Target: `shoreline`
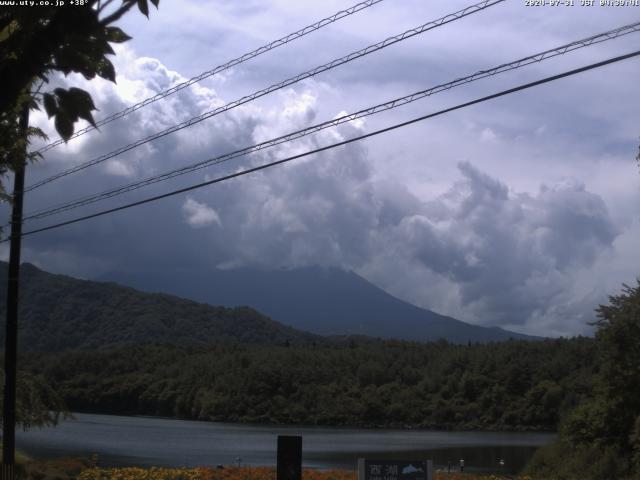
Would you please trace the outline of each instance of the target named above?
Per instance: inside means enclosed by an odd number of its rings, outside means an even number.
[[[383,430],[403,432],[428,432],[461,433],[521,433],[553,435],[558,434],[557,430],[534,429],[525,427],[516,429],[510,428],[466,428],[459,426],[419,426],[392,424],[388,425],[354,424],[315,424],[252,422],[196,419],[183,417],[172,417],[143,414],[109,413],[89,411],[70,412],[72,416],[77,414],[88,415],[95,415],[130,418],[153,419],[175,421],[194,422],[206,424],[225,425],[272,428],[337,429],[355,429],[368,430],[373,432]]]
[[[524,466],[539,447],[553,442],[556,435],[547,433],[444,431],[385,429],[357,429],[335,426],[329,427],[271,426],[223,423],[128,416],[83,414],[76,411],[75,420],[61,422],[60,426],[18,433],[17,446],[23,451],[36,458],[70,457],[87,456],[97,452],[102,460],[102,466],[161,466],[165,467],[234,464],[237,457],[241,457],[244,466],[275,465],[277,435],[301,435],[303,439],[303,463],[305,467],[319,469],[354,469],[358,457],[375,459],[396,458],[431,458],[438,469],[463,457],[473,472],[498,472],[498,461],[505,458],[509,473],[516,473]]]

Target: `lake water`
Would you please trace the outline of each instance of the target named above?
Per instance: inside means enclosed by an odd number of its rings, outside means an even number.
[[[347,428],[262,426],[190,421],[157,418],[75,414],[75,419],[63,421],[58,427],[17,432],[17,448],[37,458],[98,454],[101,466],[206,466],[237,463],[237,457],[241,458],[242,465],[275,465],[277,435],[303,435],[303,466],[322,469],[337,468],[355,469],[357,457],[399,459],[433,459],[437,468],[444,468],[450,460],[455,467],[461,457],[465,459],[465,470],[478,471],[498,471],[497,465],[501,458],[505,460],[505,472],[514,473],[520,470],[538,447],[551,442],[555,435],[544,433],[452,432],[415,430],[374,430]]]

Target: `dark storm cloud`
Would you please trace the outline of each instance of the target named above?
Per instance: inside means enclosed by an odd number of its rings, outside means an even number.
[[[448,192],[427,205],[424,214],[406,218],[394,234],[394,240],[408,239],[407,245],[411,256],[430,269],[459,285],[462,303],[476,306],[484,311],[487,323],[513,324],[526,322],[532,314],[551,306],[550,299],[558,292],[546,291],[545,287],[566,288],[555,284],[557,278],[578,269],[590,266],[602,251],[611,248],[618,233],[601,198],[585,189],[583,185],[569,182],[551,187],[543,186],[536,196],[509,192],[507,186],[481,172],[468,163],[462,163],[459,168],[464,180],[455,184]]]
[[[284,166],[146,206],[29,238],[25,243],[25,259],[54,270],[92,278],[114,269],[152,272],[161,269],[202,268],[230,268],[241,265],[288,267],[321,264],[354,269],[400,297],[467,320],[493,325],[525,326],[533,333],[576,331],[586,309],[594,307],[573,291],[573,282],[596,264],[603,253],[612,248],[618,233],[602,197],[578,181],[550,182],[534,193],[519,191],[500,175],[487,173],[485,168],[503,160],[499,157],[461,162],[456,172],[440,180],[448,186],[442,194],[424,195],[411,188],[411,173],[394,176],[375,143],[353,144]],[[276,96],[267,103],[243,107],[136,150],[102,166],[43,188],[29,198],[28,209],[32,210],[226,152],[326,119],[317,96],[333,87],[311,80]],[[31,181],[95,156],[224,103],[213,89],[200,86],[183,91],[166,102],[158,103],[103,129],[102,133],[56,150],[30,174]],[[185,79],[153,58],[138,58],[123,48],[117,91],[104,84],[90,84],[97,102],[111,112]],[[366,125],[343,126],[275,150],[168,182],[125,197],[128,201],[194,183],[249,165],[255,165],[347,138],[367,130]],[[521,115],[516,121],[497,108],[490,127],[483,123],[461,133],[459,128],[446,135],[431,135],[447,144],[447,149],[470,143],[469,131],[497,150],[508,126],[529,135],[541,125]],[[429,162],[435,172],[452,155],[445,148],[407,148],[416,162]],[[387,146],[414,145],[415,139],[400,134],[379,140]],[[516,178],[529,175],[526,165]],[[550,141],[533,138],[532,145]],[[122,202],[113,200],[102,206],[113,206]]]

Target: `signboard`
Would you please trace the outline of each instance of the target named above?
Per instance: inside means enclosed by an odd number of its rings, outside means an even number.
[[[277,441],[277,480],[301,480],[302,470],[302,436],[278,436]]]
[[[401,461],[395,460],[371,460],[360,458],[358,460],[358,480],[433,480],[433,462],[430,460]]]

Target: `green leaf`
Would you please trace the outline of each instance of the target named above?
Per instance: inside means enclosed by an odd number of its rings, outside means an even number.
[[[95,110],[96,108],[92,99],[91,95],[86,91],[79,88],[73,87],[68,90],[68,95],[79,110],[89,110],[87,111]]]
[[[127,41],[133,38],[129,36],[119,28],[111,26],[106,28],[106,35],[107,41],[114,43],[122,43]]]
[[[62,116],[66,118],[73,123],[78,120],[79,113],[70,91],[60,88],[56,88],[54,92],[58,98],[58,111],[57,115]]]
[[[40,128],[36,127],[28,127],[27,132],[27,136],[30,137],[32,136],[37,137],[41,139],[46,140],[48,139],[48,137]],[[36,153],[38,152],[33,152]]]
[[[115,83],[116,81],[115,70],[113,65],[108,59],[104,58],[100,60],[97,66],[97,72],[100,77],[107,79]]]
[[[49,119],[56,114],[58,110],[58,106],[54,96],[48,93],[43,93],[43,101],[46,113]]]
[[[64,112],[60,112],[56,115],[55,122],[55,127],[58,133],[62,138],[65,142],[70,138],[74,131],[73,121],[68,118]]]
[[[158,8],[159,2],[159,0],[150,0],[153,5],[157,8]]]
[[[97,128],[96,124],[91,112],[89,111],[81,111],[79,112],[78,113],[80,118],[81,118],[85,120],[90,123],[93,127]]]
[[[138,7],[141,13],[148,17],[149,11],[148,7],[147,0],[137,0]]]
[[[95,122],[91,113],[92,110],[97,110],[90,94],[87,92],[81,89],[73,87],[74,88],[69,89],[68,94],[69,103],[71,104],[73,113],[69,116],[74,117],[79,117],[86,120],[95,127]]]
[[[57,50],[53,55],[55,62],[55,67],[66,75],[67,75],[76,69],[76,66],[79,60],[79,55],[77,49],[65,48],[64,47]]]
[[[40,107],[35,97],[31,97],[30,101],[29,102],[29,109],[32,110],[36,110],[40,111]]]
[[[103,55],[106,54],[115,54],[115,52],[111,46],[108,41],[103,41],[102,49]]]
[[[55,88],[54,90],[54,94],[59,98],[66,98],[68,94],[67,90],[66,90],[62,88]]]

